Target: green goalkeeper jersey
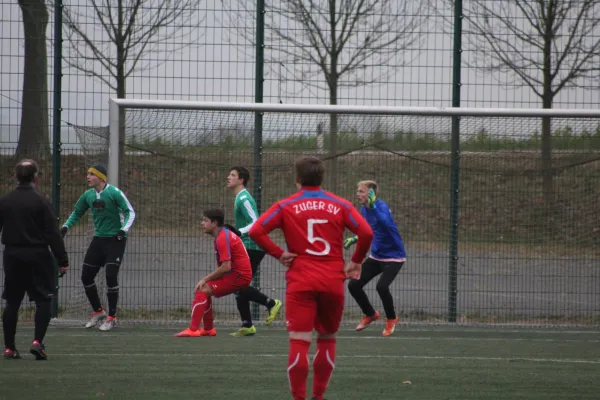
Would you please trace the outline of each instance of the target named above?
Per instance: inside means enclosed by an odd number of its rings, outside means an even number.
[[[259,246],[249,238],[248,233],[253,224],[258,218],[258,213],[256,204],[254,199],[246,189],[244,189],[237,194],[234,203],[234,215],[236,228],[240,231],[242,235],[241,238],[247,250],[261,250]]]
[[[93,217],[94,227],[94,236],[99,237],[111,237],[116,235],[121,230],[127,233],[134,221],[135,217],[135,213],[132,206],[122,191],[112,185],[106,184],[103,190],[99,192],[92,188],[86,191],[80,198],[75,205],[73,212],[64,224],[68,229],[77,223],[87,210],[91,208]]]

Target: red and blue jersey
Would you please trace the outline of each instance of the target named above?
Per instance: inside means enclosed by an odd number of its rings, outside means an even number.
[[[224,261],[231,261],[231,269],[229,272],[235,272],[244,275],[248,275],[252,276],[252,271],[249,257],[245,247],[241,239],[231,231],[223,227],[218,233],[214,241],[214,248],[217,262],[217,266],[221,266]]]
[[[370,226],[350,202],[318,187],[303,187],[300,191],[274,204],[255,222],[249,233],[250,237],[269,254],[276,258],[280,258],[284,250],[270,239],[268,233],[280,227],[284,236],[288,251],[297,255],[287,274],[288,281],[309,281],[335,279],[345,279],[343,249],[344,233],[346,228],[358,236],[357,246],[352,257],[353,262],[361,263],[366,256],[370,246],[373,234]]]

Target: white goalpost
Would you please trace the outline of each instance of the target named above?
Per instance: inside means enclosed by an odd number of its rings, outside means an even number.
[[[323,187],[353,201],[356,181],[374,178],[381,186],[381,198],[389,204],[407,246],[408,260],[392,287],[398,313],[403,321],[443,323],[583,324],[598,323],[600,294],[591,282],[596,273],[591,265],[599,239],[594,221],[600,209],[592,182],[600,180],[600,109],[502,109],[236,103],[129,99],[109,99],[108,181],[126,192],[138,214],[123,260],[120,306],[130,320],[159,322],[185,321],[189,315],[190,289],[201,274],[215,268],[211,242],[198,228],[203,209],[224,208],[227,220],[232,221],[233,199],[224,182],[231,166],[247,166],[252,175],[248,189],[255,195],[260,212],[295,190],[292,166],[296,157],[309,154],[324,158],[328,174]],[[254,284],[270,297],[284,299],[285,278],[276,261],[266,256]],[[233,296],[215,301],[216,318],[222,322],[239,323]],[[355,322],[361,311],[348,295],[344,321]],[[374,282],[366,288],[377,309],[379,301]],[[256,319],[262,320],[264,310],[254,310]],[[563,269],[567,258],[571,268]]]

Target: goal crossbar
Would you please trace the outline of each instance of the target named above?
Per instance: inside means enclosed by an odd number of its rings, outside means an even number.
[[[401,106],[371,106],[349,105],[320,105],[298,104],[263,103],[223,102],[182,101],[176,100],[153,100],[131,99],[119,99],[111,98],[109,102],[111,107],[122,108],[199,110],[287,113],[351,114],[384,115],[446,116],[515,117],[544,117],[567,118],[595,118],[600,117],[600,109],[572,109],[512,108],[475,108],[453,107],[423,107]]]
[[[388,106],[332,105],[289,104],[267,103],[219,102],[169,100],[125,99],[110,98],[109,103],[109,161],[108,166],[109,182],[118,186],[119,152],[119,143],[122,109],[158,109],[241,112],[268,113],[296,113],[328,114],[381,115],[416,116],[435,117],[509,117],[532,118],[600,118],[600,109],[560,109],[522,108],[488,108],[434,107]]]

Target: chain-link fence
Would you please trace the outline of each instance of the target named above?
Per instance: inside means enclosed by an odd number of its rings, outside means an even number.
[[[383,1],[374,9],[342,8],[351,2],[339,1],[335,19],[329,18],[326,1],[291,0],[264,4],[264,55],[257,40],[257,2],[208,0],[200,2],[152,0],[141,10],[125,6],[121,13],[97,12],[92,2],[62,1],[62,41],[55,41],[56,4],[35,0],[16,2],[0,0],[0,119],[3,190],[11,188],[15,154],[37,158],[43,168],[42,191],[52,197],[52,129],[54,113],[55,55],[61,62],[60,116],[58,130],[62,134],[60,216],[63,221],[86,186],[84,174],[89,163],[105,160],[109,97],[253,102],[260,87],[265,102],[288,103],[425,106],[596,108],[599,103],[597,87],[600,5],[595,2],[541,2],[538,10],[522,2],[471,0],[458,3],[441,0],[427,2]],[[598,126],[552,124],[553,163],[550,169],[540,166],[541,127],[535,124],[524,129],[474,119],[462,122],[458,270],[467,277],[459,280],[458,313],[468,321],[509,321],[598,323],[598,272],[594,247],[598,232],[596,221]],[[231,164],[253,165],[253,124],[226,125],[214,117],[174,114],[144,117],[153,129],[129,137],[122,173],[123,186],[139,213],[122,273],[131,293],[124,290],[123,309],[141,319],[156,317],[152,304],[175,304],[184,318],[187,314],[190,275],[162,274],[186,264],[189,273],[213,268],[202,256],[211,252],[198,230],[197,217],[203,208],[217,204],[231,213],[232,199],[222,182]],[[410,126],[399,132],[385,125],[385,118],[365,120],[356,127],[341,118],[333,190],[352,199],[356,179],[366,175],[382,184],[382,197],[392,205],[412,256],[394,287],[399,308],[409,320],[446,318],[450,191],[450,139],[447,125],[427,136]],[[290,125],[264,132],[263,209],[279,196],[292,190],[291,161],[299,153],[327,154],[329,122],[294,118],[290,123],[304,133],[290,135]],[[77,269],[91,235],[89,226],[67,240],[74,268],[61,282],[61,312],[86,307]],[[178,141],[167,143],[156,132],[159,127],[180,130]],[[279,296],[283,280],[275,276],[262,287]],[[552,174],[553,208],[547,209],[545,178]],[[264,80],[256,82],[256,56],[264,57]],[[222,314],[235,319],[233,303],[223,302]],[[109,18],[135,22],[118,31]],[[279,268],[270,260],[263,265],[263,277]],[[554,37],[540,30],[552,22]],[[213,126],[198,138],[198,126]],[[176,261],[165,261],[164,254],[178,254]],[[176,318],[173,310],[157,318]],[[462,96],[453,98],[453,88],[459,87]],[[456,39],[459,19],[463,33]]]

